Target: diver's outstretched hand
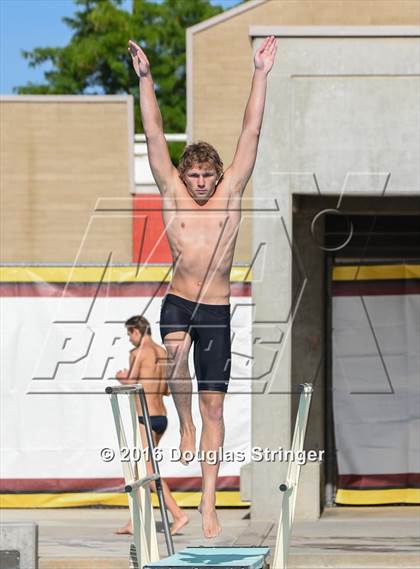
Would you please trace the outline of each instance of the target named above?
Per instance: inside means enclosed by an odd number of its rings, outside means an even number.
[[[273,36],[268,36],[264,41],[260,47],[256,52],[254,57],[254,61],[255,69],[261,70],[268,74],[273,66],[277,49],[277,39]]]
[[[130,52],[134,69],[139,78],[147,76],[150,72],[150,65],[146,55],[138,44],[131,40],[129,40],[129,44],[128,51]]]

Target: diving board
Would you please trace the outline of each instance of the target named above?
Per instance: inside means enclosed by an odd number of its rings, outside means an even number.
[[[199,568],[214,569],[219,568],[264,569],[268,567],[267,558],[270,552],[270,547],[206,547],[188,547],[162,560],[145,565],[143,569],[190,569]]]
[[[141,445],[134,397],[139,395],[142,408],[152,468],[152,475],[147,475],[144,452],[138,466],[123,462],[123,470],[126,482],[125,489],[129,496],[129,502],[134,532],[134,542],[130,547],[129,557],[130,569],[214,569],[218,568],[263,569],[287,569],[288,559],[288,552],[293,522],[301,467],[300,463],[293,460],[289,462],[286,480],[279,487],[281,494],[281,502],[275,550],[272,556],[269,547],[254,546],[232,547],[219,546],[207,547],[188,547],[174,553],[167,512],[163,497],[159,468],[153,452],[154,447],[149,415],[145,393],[142,384],[107,388],[105,392],[111,395],[111,401],[120,449],[128,445],[124,430],[117,398],[118,394],[129,395],[133,434],[136,444]],[[292,442],[293,457],[303,450],[313,389],[312,384],[306,383],[299,386],[300,396]],[[168,557],[160,559],[157,544],[156,531],[149,487],[151,481],[155,481],[168,553]]]

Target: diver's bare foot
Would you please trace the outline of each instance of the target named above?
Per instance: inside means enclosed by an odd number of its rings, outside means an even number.
[[[179,449],[180,451],[180,462],[185,465],[187,465],[192,461],[195,456],[196,452],[196,437],[195,426],[192,429],[181,431],[181,436]]]
[[[174,519],[174,520],[171,527],[171,535],[175,535],[179,530],[187,524],[190,522],[189,518],[186,514],[182,514],[182,516],[178,518]]]
[[[133,531],[131,519],[130,521],[129,521],[122,527],[118,529],[114,532],[114,534],[121,535],[133,535]]]
[[[221,527],[219,523],[217,514],[215,506],[205,506],[201,500],[197,510],[201,513],[202,517],[202,521],[203,535],[207,538],[214,538],[218,536],[221,531]]]

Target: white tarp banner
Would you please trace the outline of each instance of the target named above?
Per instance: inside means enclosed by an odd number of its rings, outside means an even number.
[[[390,494],[383,491],[418,487],[420,475],[420,295],[416,294],[364,294],[362,289],[360,295],[337,295],[333,299],[333,405],[338,468],[338,488],[337,501],[352,504],[350,494],[342,493],[343,489],[358,491],[377,491],[377,504],[404,500],[404,494]],[[374,495],[366,493],[364,498],[360,492],[355,497],[355,503],[374,503]]]
[[[65,479],[122,478],[122,469],[118,458],[116,434],[108,395],[104,394],[105,386],[119,383],[111,379],[118,369],[128,368],[128,353],[131,348],[124,325],[125,320],[134,315],[144,313],[151,323],[153,337],[160,343],[158,320],[162,298],[121,296],[117,297],[55,297],[44,294],[37,296],[7,296],[2,298],[2,338],[1,343],[2,383],[1,476],[6,479],[27,480],[27,490],[31,490],[30,479],[55,479],[55,487],[66,491]],[[251,297],[232,297],[232,331],[234,335],[232,350],[241,356],[233,355],[231,382],[225,402],[225,420],[226,428],[225,451],[250,451],[250,365],[252,328],[251,323]],[[171,397],[165,397],[169,424],[160,446],[169,454],[170,449],[177,449],[179,442],[179,422]],[[174,478],[201,476],[200,465],[196,460],[187,469],[176,460],[160,462],[161,474]],[[221,463],[220,476],[238,476],[243,463],[233,461]],[[116,458],[109,463],[101,460],[101,449],[106,447],[116,450]],[[201,421],[198,410],[197,396],[193,396],[193,410],[199,438]],[[235,312],[235,305],[241,305]]]

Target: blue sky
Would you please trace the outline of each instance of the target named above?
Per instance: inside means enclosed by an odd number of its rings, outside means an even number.
[[[21,55],[21,50],[31,51],[35,47],[50,47],[66,45],[71,38],[71,30],[61,21],[63,17],[72,15],[75,11],[76,7],[72,0],[0,0],[0,94],[13,94],[13,87],[25,84],[30,81],[37,83],[43,81],[43,71],[48,69],[48,65],[31,69]],[[236,4],[239,0],[212,0],[212,3],[221,4],[228,8]],[[124,5],[126,9],[130,8],[132,0],[125,0]]]

